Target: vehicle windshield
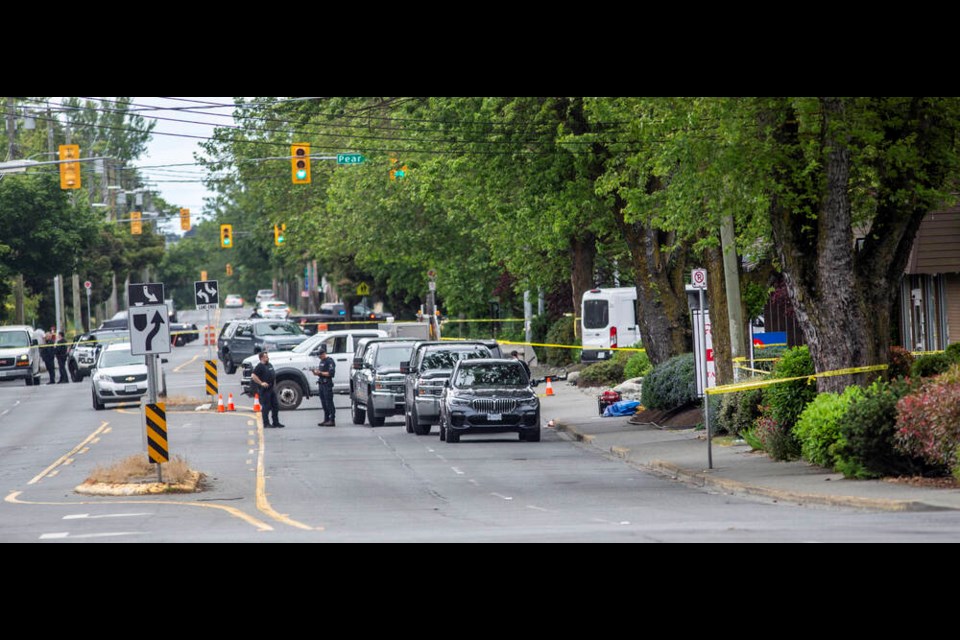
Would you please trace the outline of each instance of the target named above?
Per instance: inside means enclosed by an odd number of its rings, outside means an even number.
[[[117,342],[122,342],[129,341],[130,336],[129,332],[123,331],[121,332],[92,333],[89,339],[101,344],[109,344]]]
[[[457,361],[468,359],[491,358],[491,353],[485,346],[477,345],[468,348],[454,349],[450,348],[439,350],[435,350],[428,353],[423,358],[420,369],[421,372],[436,370],[453,369]]]
[[[381,347],[377,356],[377,366],[388,368],[399,368],[401,362],[409,361],[412,350],[412,344],[408,345],[395,347]]]
[[[457,388],[506,387],[526,387],[528,383],[526,375],[519,363],[491,363],[489,364],[479,364],[461,367],[457,373],[453,386]]]
[[[11,348],[26,347],[30,346],[30,337],[26,331],[6,331],[4,332],[0,332],[0,348]]]
[[[588,329],[601,329],[607,327],[609,323],[609,309],[607,300],[598,299],[584,301],[583,322],[583,326]]]
[[[295,324],[287,322],[279,322],[275,323],[269,322],[262,322],[254,325],[254,333],[258,336],[289,336],[304,335],[301,329]]]
[[[104,351],[101,356],[99,364],[99,368],[107,368],[128,366],[135,365],[145,365],[145,361],[143,356],[137,356],[131,355],[130,351],[125,349]]]

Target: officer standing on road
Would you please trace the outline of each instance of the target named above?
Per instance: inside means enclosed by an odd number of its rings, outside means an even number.
[[[335,409],[333,397],[333,390],[336,364],[334,360],[328,356],[324,347],[319,349],[320,364],[318,368],[313,369],[313,373],[318,376],[319,395],[324,413],[324,421],[318,424],[318,426],[335,426]]]
[[[46,369],[49,375],[49,380],[48,384],[56,384],[56,367],[55,348],[54,344],[56,340],[54,331],[52,329],[44,334],[43,345],[40,350],[40,354]]]
[[[525,360],[519,355],[518,351],[514,350],[511,352],[511,356],[519,361],[522,365],[528,377],[528,382],[531,378],[531,370],[529,366]]]
[[[264,428],[282,428],[286,425],[280,424],[278,418],[279,402],[274,389],[276,376],[274,368],[269,362],[269,354],[265,351],[261,351],[259,355],[259,362],[252,372],[251,379],[260,389],[259,394]],[[272,412],[272,425],[269,416]]]
[[[64,332],[60,331],[56,341],[55,354],[59,369],[60,375],[59,383],[69,383],[68,373],[66,368],[67,352],[67,344]]]

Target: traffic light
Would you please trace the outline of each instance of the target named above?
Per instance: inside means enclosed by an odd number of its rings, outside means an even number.
[[[185,231],[189,231],[191,227],[190,216],[190,210],[184,208],[180,209],[181,229]]]
[[[81,186],[80,166],[79,162],[62,162],[68,160],[78,160],[80,156],[79,145],[59,145],[59,155],[61,162],[59,165],[60,171],[60,181],[61,189],[79,189]]]
[[[130,229],[132,234],[138,235],[142,233],[141,212],[136,212],[131,212]]]
[[[285,233],[286,227],[285,223],[281,225],[274,225],[274,229],[275,245],[280,246],[284,244],[285,240]]]
[[[226,266],[226,275],[228,276],[232,276],[233,274],[233,269],[232,264],[228,263],[224,266]]]
[[[232,224],[220,224],[220,244],[222,248],[233,248],[232,235]]]
[[[311,183],[310,153],[310,143],[298,143],[291,146],[291,160],[292,180],[293,184],[307,184]]]

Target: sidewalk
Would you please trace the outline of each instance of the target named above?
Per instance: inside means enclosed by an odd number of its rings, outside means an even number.
[[[555,395],[541,398],[541,417],[544,429],[552,418],[555,422],[557,431],[608,454],[622,458],[629,464],[675,479],[725,493],[755,495],[778,501],[893,511],[951,509],[960,509],[960,490],[919,487],[879,480],[854,480],[803,461],[775,462],[762,452],[752,452],[746,444],[722,446],[714,438],[712,449],[713,469],[708,468],[708,449],[705,432],[690,429],[680,430],[662,429],[653,425],[630,424],[629,417],[599,417],[596,397],[599,389],[579,389],[565,382],[552,384]]]

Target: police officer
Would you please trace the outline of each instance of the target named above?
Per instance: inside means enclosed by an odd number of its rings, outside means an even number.
[[[276,376],[273,365],[269,363],[269,354],[265,351],[261,351],[259,355],[259,362],[253,371],[251,378],[252,382],[259,387],[259,397],[261,405],[263,428],[282,428],[286,426],[278,422],[279,401],[274,389]],[[272,425],[268,415],[272,413]]]
[[[66,365],[68,347],[64,332],[60,331],[56,341],[55,354],[60,374],[60,378],[59,383],[69,383],[69,378]]]
[[[319,395],[324,413],[324,421],[318,424],[318,426],[335,426],[335,409],[333,397],[333,390],[336,364],[334,360],[328,356],[324,347],[320,347],[319,353],[320,363],[318,368],[313,369],[313,373],[318,376]]]
[[[49,376],[49,380],[48,384],[56,384],[56,368],[55,345],[56,340],[54,328],[51,328],[51,330],[44,334],[43,346],[40,353],[42,359]]]

